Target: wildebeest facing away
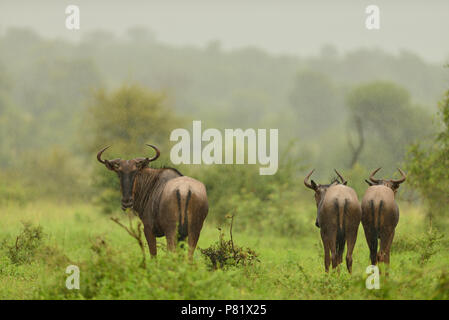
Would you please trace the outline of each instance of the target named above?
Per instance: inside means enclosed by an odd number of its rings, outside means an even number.
[[[320,229],[324,249],[325,261],[325,271],[328,272],[330,263],[332,260],[332,267],[335,268],[342,262],[342,258],[346,241],[347,247],[346,263],[349,273],[352,273],[352,254],[356,242],[358,229],[361,218],[361,208],[356,194],[354,190],[346,185],[347,181],[335,170],[335,171],[342,181],[335,180],[331,183],[326,185],[316,184],[312,179],[310,184],[308,181],[314,170],[312,170],[304,179],[305,186],[315,191],[315,197],[317,208],[317,225]]]
[[[369,180],[365,180],[370,186],[366,191],[362,201],[362,223],[370,252],[370,259],[373,266],[378,262],[384,262],[389,264],[390,260],[390,251],[396,227],[399,220],[399,209],[395,200],[395,195],[399,187],[406,179],[406,175],[399,167],[398,170],[401,174],[402,178],[397,180],[389,179],[391,180],[375,179],[374,175],[382,168],[378,168],[371,173]],[[378,243],[378,239],[380,239],[380,249],[377,253]]]
[[[188,236],[189,256],[191,260],[199,238],[203,223],[208,213],[208,203],[205,185],[192,178],[182,175],[178,170],[171,168],[163,168],[155,169],[148,167],[149,163],[157,159],[160,155],[160,151],[153,145],[148,145],[156,151],[156,155],[151,158],[138,158],[130,160],[115,159],[111,160],[104,160],[100,157],[107,147],[98,152],[97,159],[109,169],[117,173],[120,180],[122,198],[121,202],[123,211],[130,207],[137,212],[144,225],[144,233],[148,243],[151,256],[155,257],[157,253],[156,242],[156,237],[166,236],[167,246],[170,251],[175,251],[177,240],[183,240]]]

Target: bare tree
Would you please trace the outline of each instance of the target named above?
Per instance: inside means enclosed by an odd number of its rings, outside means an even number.
[[[349,133],[348,135],[348,144],[350,149],[352,153],[351,160],[349,166],[352,169],[357,162],[364,147],[365,142],[363,128],[362,121],[360,117],[358,116],[354,116],[354,123],[355,125],[358,138],[357,137],[358,142],[356,146],[351,139],[351,137]]]

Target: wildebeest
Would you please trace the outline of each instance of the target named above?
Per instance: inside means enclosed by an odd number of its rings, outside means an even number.
[[[200,182],[192,178],[183,175],[177,170],[173,168],[163,168],[155,169],[148,167],[149,163],[156,160],[160,155],[160,151],[154,145],[148,145],[156,151],[156,155],[151,158],[138,158],[130,160],[115,159],[111,160],[104,160],[100,157],[107,147],[98,152],[97,159],[109,169],[117,173],[120,180],[122,198],[121,202],[123,211],[130,207],[137,212],[144,225],[144,233],[148,243],[151,256],[155,257],[157,253],[156,242],[156,237],[166,236],[167,246],[170,251],[175,251],[177,240],[184,240],[187,236],[189,248],[189,258],[191,259],[199,238],[203,223],[208,213],[208,200],[205,186]]]
[[[398,170],[401,174],[402,178],[397,180],[374,179],[374,175],[382,168],[378,168],[371,173],[369,180],[365,180],[370,186],[366,191],[362,201],[362,223],[370,252],[370,259],[373,266],[378,262],[384,262],[389,264],[390,260],[390,251],[395,232],[399,219],[399,209],[395,200],[395,196],[398,188],[406,179],[406,175],[399,167]],[[380,239],[380,249],[377,253],[378,243],[378,239]]]
[[[356,242],[358,229],[361,218],[361,207],[355,191],[346,185],[347,181],[335,170],[335,171],[342,181],[335,180],[327,185],[316,184],[312,179],[310,184],[308,181],[314,170],[312,170],[304,179],[305,186],[315,191],[315,197],[317,208],[317,225],[320,229],[324,249],[325,261],[325,271],[328,272],[330,263],[332,260],[332,267],[335,268],[342,262],[342,258],[346,241],[347,247],[346,264],[350,274],[352,271],[352,254]]]

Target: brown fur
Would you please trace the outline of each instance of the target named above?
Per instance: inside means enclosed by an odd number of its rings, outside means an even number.
[[[208,201],[205,186],[200,182],[192,178],[184,176],[180,176],[177,172],[168,168],[162,169],[156,169],[146,168],[139,173],[136,177],[134,185],[134,210],[138,213],[144,224],[144,230],[152,257],[157,254],[155,237],[166,236],[168,250],[175,251],[177,241],[188,237],[189,253],[189,257],[192,257],[194,251],[202,228],[203,223],[208,213]]]
[[[340,184],[336,184],[328,188],[318,206],[319,223],[321,227],[321,237],[323,242],[325,257],[325,269],[328,273],[330,263],[332,260],[332,267],[334,268],[341,263],[345,245],[347,242],[347,248],[346,263],[348,271],[352,273],[352,254],[356,242],[358,229],[361,218],[361,208],[356,193],[352,188]]]
[[[200,182],[192,178],[184,176],[176,169],[170,168],[153,169],[148,167],[149,162],[156,160],[161,154],[156,147],[149,145],[158,153],[152,158],[138,158],[130,160],[115,159],[111,160],[102,160],[101,155],[108,147],[101,150],[97,155],[97,159],[109,169],[117,173],[120,180],[122,199],[122,209],[133,208],[138,214],[144,225],[144,231],[149,247],[150,254],[154,257],[157,253],[156,242],[156,237],[166,236],[167,246],[170,251],[175,251],[177,240],[182,240],[188,237],[189,257],[191,259],[197,244],[203,223],[208,213],[208,200],[205,186]]]
[[[395,193],[390,187],[383,185],[375,185],[368,188],[362,200],[362,224],[364,229],[365,235],[370,251],[370,259],[373,266],[380,262],[390,263],[390,251],[395,232],[399,219],[399,210],[395,200]],[[377,253],[378,243],[378,239],[380,239],[380,249]]]
[[[362,224],[365,232],[365,236],[370,250],[370,257],[372,266],[379,262],[390,263],[390,251],[396,228],[399,220],[399,209],[395,201],[395,196],[399,187],[406,179],[406,175],[401,169],[397,168],[402,177],[399,179],[377,179],[373,176],[382,168],[378,168],[370,174],[369,180],[365,180],[370,186],[367,190],[362,200]],[[380,249],[377,253],[378,239],[380,239]]]
[[[336,181],[328,185],[317,185],[312,179],[312,184],[308,184],[305,179],[306,186],[314,190],[317,207],[317,225],[319,225],[324,249],[324,257],[325,271],[328,272],[330,264],[335,268],[342,263],[342,258],[344,251],[345,243],[347,243],[346,265],[349,273],[352,273],[352,256],[357,237],[357,233],[361,218],[361,208],[355,191],[349,187]],[[312,171],[306,179],[311,175]]]

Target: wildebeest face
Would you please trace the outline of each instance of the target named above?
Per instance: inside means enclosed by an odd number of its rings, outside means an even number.
[[[156,155],[152,158],[137,158],[130,160],[115,159],[113,160],[102,160],[101,157],[102,153],[109,147],[102,149],[97,155],[98,161],[105,165],[109,170],[116,172],[120,180],[120,184],[122,197],[121,201],[122,209],[125,210],[128,208],[132,208],[134,204],[134,197],[133,192],[135,180],[137,175],[142,169],[147,168],[149,163],[155,160],[159,157],[160,153],[158,149],[155,146],[147,145],[156,150]]]
[[[135,179],[136,176],[139,171],[148,166],[148,163],[145,158],[139,158],[137,159],[127,160],[117,159],[111,160],[106,162],[106,167],[110,170],[116,172],[120,180],[120,185],[122,197],[121,201],[122,209],[125,210],[128,208],[132,208],[134,200],[133,195],[133,191]]]
[[[403,178],[397,180],[389,179],[390,180],[382,179],[375,179],[374,176],[381,168],[378,168],[372,172],[369,178],[369,180],[365,180],[370,186],[377,185],[382,185],[388,187],[393,190],[393,191],[395,195],[397,191],[401,183],[403,183],[406,179],[406,175],[399,167],[398,170]]]

